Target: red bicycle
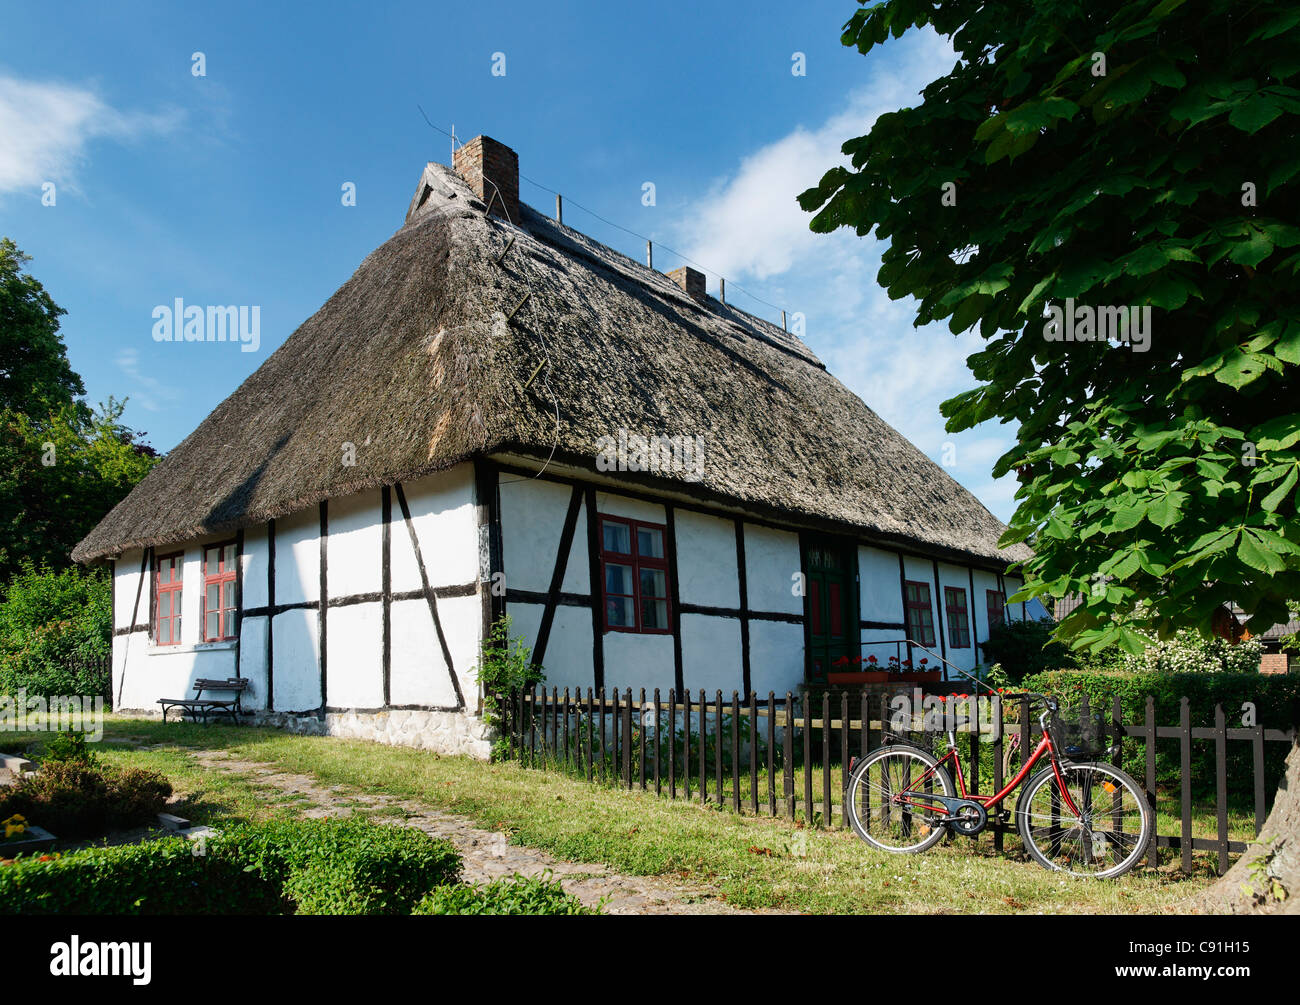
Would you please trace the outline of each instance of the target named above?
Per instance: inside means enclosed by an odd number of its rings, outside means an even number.
[[[1137,781],[1117,767],[1097,761],[1074,763],[1056,733],[1057,701],[1047,695],[1027,695],[1031,702],[1045,705],[1039,719],[1043,737],[1016,775],[999,792],[987,796],[968,793],[953,729],[947,731],[947,751],[940,759],[915,744],[901,742],[880,748],[853,764],[846,793],[851,823],[858,836],[877,849],[899,853],[919,853],[933,846],[948,832],[974,836],[987,826],[991,812],[1008,819],[1008,810],[998,808],[1013,790],[1025,783],[1015,809],[1016,826],[1030,856],[1045,868],[1093,878],[1114,878],[1130,870],[1144,855],[1154,832],[1154,815]],[[1045,756],[1051,762],[1033,774],[1034,768]],[[950,762],[956,775],[957,789],[946,767]]]

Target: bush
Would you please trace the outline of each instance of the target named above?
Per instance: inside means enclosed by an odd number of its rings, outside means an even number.
[[[53,761],[45,760],[39,771],[25,776],[9,787],[0,789],[0,820],[16,812],[61,838],[72,840],[100,836],[108,831],[152,824],[172,793],[172,787],[165,777],[146,769],[102,766],[80,760]]]
[[[436,888],[422,899],[411,913],[417,915],[596,915],[602,913],[597,909],[587,908],[575,897],[564,892],[559,882],[553,880],[549,873],[539,877],[525,877],[517,874],[509,879],[497,880],[487,884],[461,884]]]
[[[111,675],[108,662],[111,651],[111,584],[102,570],[84,571],[74,566],[56,573],[46,570],[36,571],[29,565],[0,590],[0,694],[13,694],[22,689],[30,696],[78,695],[111,697]]]
[[[531,649],[522,636],[511,637],[512,621],[509,615],[503,615],[494,622],[488,635],[482,642],[480,658],[477,668],[477,678],[484,690],[484,710],[486,723],[500,733],[509,727],[502,714],[512,690],[523,691],[545,681],[543,669],[532,662]],[[493,744],[494,759],[503,757],[508,749],[508,740],[500,737]]]
[[[1221,637],[1205,637],[1195,632],[1181,629],[1172,639],[1162,641],[1152,640],[1139,656],[1122,653],[1121,662],[1123,669],[1137,672],[1150,671],[1169,673],[1196,673],[1219,672],[1238,674],[1250,674],[1258,671],[1263,650],[1263,643],[1257,639],[1247,639],[1234,644]]]
[[[1016,684],[1027,676],[1049,670],[1077,665],[1074,654],[1065,646],[1052,640],[1051,634],[1057,625],[1050,617],[1034,621],[1006,621],[992,629],[988,640],[980,644],[984,662],[999,665],[1006,680]]]
[[[1051,694],[1074,705],[1087,695],[1092,709],[1104,712],[1108,724],[1113,698],[1119,697],[1124,724],[1141,724],[1145,721],[1147,695],[1154,699],[1156,723],[1161,726],[1178,726],[1181,714],[1181,697],[1188,697],[1192,726],[1214,726],[1216,705],[1223,705],[1229,728],[1241,726],[1243,703],[1254,703],[1257,723],[1269,728],[1286,729],[1295,723],[1300,695],[1300,676],[1274,676],[1251,673],[1168,673],[1156,671],[1095,673],[1063,670],[1043,673],[1024,679],[1021,684],[1028,690]],[[1253,755],[1250,744],[1240,741],[1228,741],[1227,756],[1230,787],[1236,794],[1247,798],[1253,790]],[[1215,784],[1215,757],[1213,741],[1195,740],[1192,744],[1192,775],[1197,792],[1212,791]],[[1181,778],[1179,743],[1171,739],[1157,742],[1157,782],[1163,786],[1175,785]],[[1271,795],[1281,777],[1288,748],[1285,744],[1269,743],[1265,746],[1265,787]],[[1143,742],[1130,740],[1124,742],[1124,769],[1141,781],[1145,776],[1145,754]]]
[[[0,866],[0,914],[279,914],[283,913],[406,914],[432,887],[459,882],[461,860],[452,845],[411,828],[371,824],[359,817],[343,821],[311,820],[240,826],[208,839],[202,847],[184,838],[165,838],[137,845],[89,849],[58,856],[22,857]]]

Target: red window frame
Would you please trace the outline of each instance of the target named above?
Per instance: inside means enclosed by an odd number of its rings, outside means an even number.
[[[944,586],[945,608],[949,633],[947,644],[950,649],[968,649],[971,645],[970,620],[965,588]]]
[[[159,646],[179,645],[181,641],[181,604],[183,593],[183,575],[184,552],[156,555],[154,560],[153,643]],[[159,614],[164,593],[170,597],[170,614],[164,617]],[[162,622],[168,622],[169,641],[162,641]],[[162,578],[164,563],[168,563],[167,568],[169,577],[165,582]]]
[[[986,590],[986,611],[990,630],[994,627],[1003,623],[1005,619],[1005,595],[999,591],[993,590]]]
[[[919,645],[932,647],[936,644],[934,618],[934,612],[931,602],[930,587],[928,583],[917,581],[904,581],[904,588],[905,613],[908,636]],[[927,617],[923,618],[923,612]]]
[[[638,634],[672,634],[672,616],[669,562],[671,543],[665,525],[598,513],[598,540],[600,548],[600,592],[604,630]],[[651,598],[665,602],[665,627],[648,627],[643,624],[641,586],[641,572],[642,568],[662,571],[664,578],[664,597]],[[609,562],[623,566],[631,566],[633,594],[613,593],[608,592],[606,567]],[[630,597],[633,602],[634,625],[612,625],[609,620],[609,597]],[[605,524],[619,524],[628,527],[630,554],[607,550],[605,544]],[[640,529],[658,531],[663,543],[663,557],[643,556],[639,553],[638,533]]]
[[[201,632],[203,642],[231,641],[235,638],[238,586],[232,591],[235,595],[228,606],[225,602],[226,592],[225,583],[238,583],[238,566],[237,541],[231,540],[203,546],[203,577],[204,585],[201,608]],[[212,586],[217,587],[217,636],[211,636],[208,631],[208,595]],[[225,552],[227,548],[234,549],[234,561],[228,565]],[[216,568],[210,568],[210,554],[216,552]]]

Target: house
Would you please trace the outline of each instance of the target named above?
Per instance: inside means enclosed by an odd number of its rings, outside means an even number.
[[[957,667],[972,668],[992,622],[1036,614],[1005,600],[1021,585],[1006,569],[1029,551],[997,547],[1004,528],[977,500],[834,378],[798,337],[706,294],[703,275],[689,267],[664,275],[519,202],[517,155],[499,142],[480,136],[456,151],[453,168],[426,166],[401,228],[75,548],[76,560],[111,562],[114,586],[113,692],[118,709],[152,709],[159,697],[185,696],[194,678],[249,678],[247,703],[271,722],[453,751],[486,752],[475,667],[484,633],[505,612],[545,669],[548,687],[783,692],[869,657],[907,656],[909,638]]]

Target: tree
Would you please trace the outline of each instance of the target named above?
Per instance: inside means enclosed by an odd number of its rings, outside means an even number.
[[[26,564],[61,568],[69,564],[72,547],[158,462],[157,452],[140,441],[142,435],[119,423],[125,403],[111,399],[90,414],[79,404],[66,404],[42,419],[11,410],[0,412],[0,583]]]
[[[71,369],[59,331],[59,318],[66,312],[53,301],[40,282],[22,269],[30,257],[21,252],[10,238],[0,238],[0,411],[9,409],[28,414],[43,414],[53,409],[72,405],[75,397],[85,393],[81,378]]]
[[[889,38],[929,24],[951,40],[958,58],[950,72],[925,87],[920,105],[877,118],[869,133],[843,144],[851,165],[834,167],[799,200],[819,233],[846,226],[887,241],[878,278],[893,299],[915,296],[917,325],[946,319],[954,334],[977,327],[987,346],[967,359],[978,386],[941,406],[953,433],[994,418],[1017,425],[1017,443],[995,465],[995,475],[1016,471],[1018,505],[1003,543],[1026,541],[1034,550],[1019,599],[1081,593],[1086,603],[1059,624],[1057,637],[1097,652],[1112,642],[1139,653],[1144,629],[1162,638],[1188,626],[1209,634],[1216,609],[1233,600],[1265,624],[1283,621],[1300,591],[1300,522],[1297,518],[1300,339],[1299,120],[1300,12],[1289,0],[1140,0],[886,0],[855,12],[841,40],[867,54]],[[1270,889],[1295,892],[1300,885],[1300,750],[1297,746],[1265,831],[1236,868],[1266,873]],[[1240,888],[1220,884],[1207,908],[1239,907]]]
[[[842,39],[867,54],[888,38],[928,24],[952,40],[958,59],[949,73],[925,87],[921,104],[879,117],[868,134],[844,143],[852,167],[836,167],[799,199],[817,232],[848,226],[888,241],[878,278],[892,298],[917,297],[916,325],[946,319],[953,333],[977,327],[987,346],[967,360],[980,386],[943,403],[951,432],[994,418],[1017,425],[1017,443],[995,466],[996,476],[1016,470],[1018,506],[1004,541],[1032,544],[1023,598],[1081,593],[1087,602],[1058,627],[1058,637],[1098,649],[1114,641],[1135,652],[1142,648],[1139,626],[1163,638],[1182,626],[1209,632],[1216,609],[1233,600],[1265,624],[1286,620],[1287,602],[1300,595],[1300,534],[1295,491],[1300,468],[1297,366],[1300,361],[1300,201],[1297,197],[1300,13],[1288,0],[1102,2],[1075,0],[890,0],[855,12]],[[1071,326],[1084,339],[1121,316],[1127,341],[1055,341]]]

